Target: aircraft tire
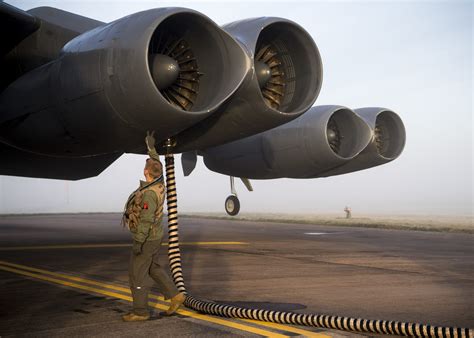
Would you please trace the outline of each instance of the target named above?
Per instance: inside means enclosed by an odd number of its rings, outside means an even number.
[[[239,213],[240,209],[240,203],[238,198],[234,195],[231,195],[227,197],[225,201],[225,209],[228,215],[233,216],[237,215]]]

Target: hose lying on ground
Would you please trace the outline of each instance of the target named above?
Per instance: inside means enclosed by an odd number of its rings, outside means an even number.
[[[418,337],[445,337],[474,338],[474,330],[467,328],[443,327],[433,326],[426,324],[410,323],[382,320],[371,320],[330,315],[306,314],[291,312],[284,312],[247,308],[215,303],[215,302],[196,299],[187,293],[185,286],[181,262],[181,257],[179,244],[178,229],[177,197],[173,154],[167,154],[165,158],[166,168],[166,176],[169,240],[168,255],[171,273],[178,290],[186,295],[184,306],[202,313],[232,318],[250,319],[277,323],[309,326],[355,332]]]

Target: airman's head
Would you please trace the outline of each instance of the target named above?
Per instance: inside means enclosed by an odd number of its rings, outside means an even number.
[[[147,158],[144,170],[144,175],[147,180],[147,181],[151,181],[157,178],[162,175],[162,166],[161,162],[151,158]]]

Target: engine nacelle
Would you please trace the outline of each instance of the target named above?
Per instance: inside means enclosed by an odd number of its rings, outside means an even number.
[[[346,164],[323,173],[318,176],[324,177],[344,174],[373,167],[387,163],[397,158],[402,152],[404,148],[406,140],[406,134],[404,125],[400,117],[392,111],[384,108],[373,107],[357,109],[354,111],[361,116],[371,128],[372,132],[372,137],[367,147],[355,158]]]
[[[183,151],[197,149],[202,149],[250,136],[288,122],[304,113],[313,105],[320,91],[322,83],[322,60],[316,45],[311,37],[302,27],[291,21],[279,18],[263,17],[226,24],[223,28],[244,46],[252,63],[252,67],[248,72],[242,86],[233,96],[227,105],[223,106],[219,111],[177,136],[177,151]]]
[[[210,170],[231,176],[242,177],[253,179],[294,178],[309,178],[316,177],[323,172],[346,163],[355,157],[366,147],[372,136],[370,127],[356,114],[348,108],[340,106],[318,106],[312,108],[302,116],[284,125],[250,137],[206,150],[203,153],[205,164]]]
[[[86,156],[117,151],[140,152],[144,150],[143,139],[146,130],[155,130],[159,140],[163,140],[198,122],[211,114],[239,88],[251,66],[245,51],[231,36],[202,14],[189,9],[173,8],[163,8],[140,12],[96,28],[78,36],[65,45],[59,58],[22,76],[10,85],[0,96],[0,134],[3,142],[26,151],[57,156]]]

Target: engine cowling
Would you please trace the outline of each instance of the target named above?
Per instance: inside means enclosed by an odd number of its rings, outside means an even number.
[[[219,111],[177,136],[178,143],[177,150],[182,151],[197,149],[202,149],[239,139],[267,130],[295,119],[309,109],[315,101],[320,91],[322,83],[322,60],[316,45],[311,37],[302,27],[291,21],[279,18],[264,17],[234,22],[222,27],[244,46],[252,63],[252,67],[248,72],[242,86],[233,96],[227,105],[223,106]]]
[[[203,153],[205,164],[210,170],[231,176],[242,177],[253,179],[294,178],[309,178],[316,177],[323,172],[348,162],[356,156],[366,147],[372,136],[370,128],[361,118],[350,109],[342,106],[317,106],[310,109],[307,113],[284,125],[250,137],[206,150]]]
[[[388,109],[375,107],[364,108],[356,109],[355,112],[363,118],[370,127],[372,132],[372,136],[368,145],[359,155],[349,162],[339,167],[328,171],[321,174],[320,177],[324,177],[338,175],[366,169],[387,163],[399,157],[404,148],[406,140],[406,133],[404,125],[400,117],[394,112]]]
[[[117,151],[140,152],[144,150],[143,137],[146,130],[155,130],[161,141],[196,123],[211,114],[238,89],[251,66],[244,50],[231,36],[202,14],[189,9],[173,8],[163,8],[140,12],[96,28],[78,36],[65,45],[59,58],[22,76],[10,85],[0,96],[0,134],[3,142],[26,151],[57,156],[86,156]]]

